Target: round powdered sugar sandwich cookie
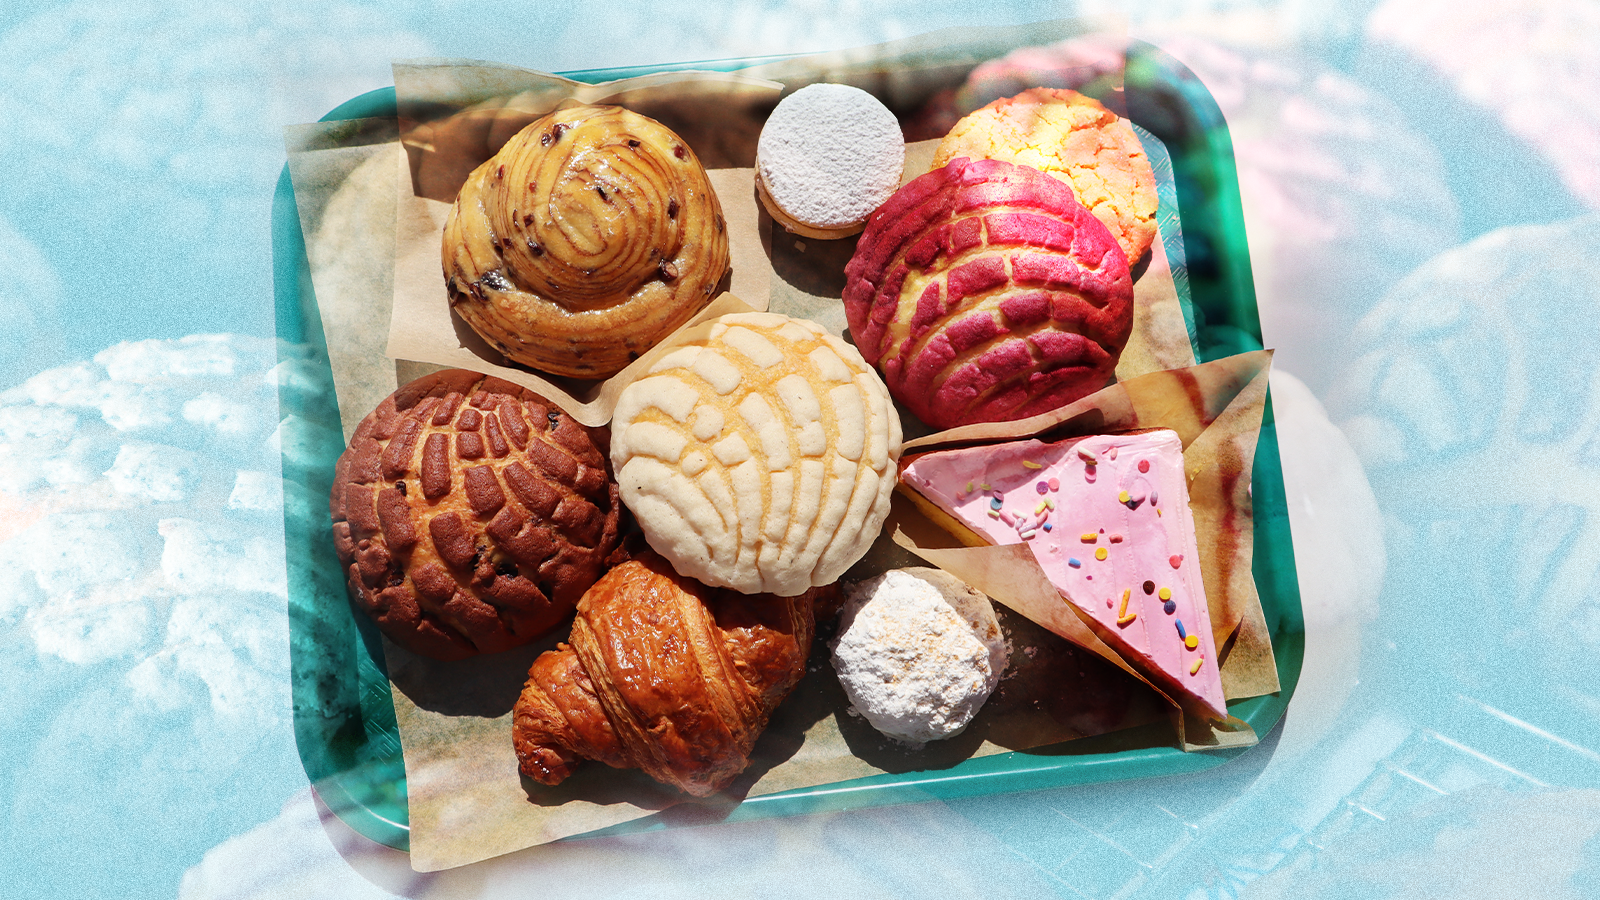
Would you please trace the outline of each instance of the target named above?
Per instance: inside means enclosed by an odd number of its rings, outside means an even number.
[[[839,84],[813,84],[782,100],[764,125],[758,144],[756,184],[759,197],[772,217],[791,232],[819,239],[841,238],[859,232],[870,215],[899,188],[906,150],[898,120],[879,100],[861,89]]]

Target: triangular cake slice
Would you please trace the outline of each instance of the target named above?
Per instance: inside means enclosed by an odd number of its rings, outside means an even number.
[[[1096,633],[1138,671],[1188,709],[1219,719],[1227,715],[1203,583],[1179,437],[1171,430],[1160,429],[1127,434],[1095,435],[1048,443],[1030,440],[913,455],[901,461],[901,488],[938,523],[971,545],[1027,543],[1056,590],[1086,616]]]

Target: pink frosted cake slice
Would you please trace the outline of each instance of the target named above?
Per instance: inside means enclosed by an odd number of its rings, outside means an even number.
[[[901,484],[990,545],[1026,543],[1058,592],[1091,620],[1095,631],[1136,669],[1186,707],[1216,718],[1227,716],[1202,578],[1180,442],[1175,432],[1163,429],[1130,434],[1088,436],[1048,444],[1035,440],[920,454],[902,463]]]

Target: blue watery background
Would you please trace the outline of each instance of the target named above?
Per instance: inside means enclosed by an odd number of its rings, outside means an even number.
[[[0,8],[0,154],[8,162],[0,225],[0,541],[9,561],[0,574],[0,895],[34,898],[499,896],[789,895],[795,887],[863,896],[1227,897],[1600,896],[1600,683],[1600,389],[1594,371],[1600,291],[1600,9],[1586,0],[1449,2],[817,3],[436,3],[423,13],[346,0],[278,5],[75,1]],[[425,878],[330,818],[311,800],[292,736],[282,515],[315,515],[318,498],[282,494],[278,396],[318,391],[298,349],[274,342],[270,201],[285,161],[282,127],[314,120],[346,99],[391,83],[390,60],[423,56],[484,58],[553,71],[836,49],[950,27],[1105,14],[1126,15],[1131,33],[1168,51],[1197,73],[1229,119],[1266,342],[1277,349],[1274,398],[1307,622],[1307,664],[1283,727],[1245,757],[1200,775],[577,842]]]

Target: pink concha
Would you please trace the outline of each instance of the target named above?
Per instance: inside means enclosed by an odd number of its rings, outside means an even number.
[[[891,393],[917,416],[936,428],[1028,417],[1070,403],[1108,384],[1132,327],[1132,284],[1125,257],[1108,228],[1078,202],[1067,184],[1031,168],[998,161],[957,159],[908,183],[872,216],[846,269],[848,280],[843,296],[852,336],[866,360],[882,370]]]

